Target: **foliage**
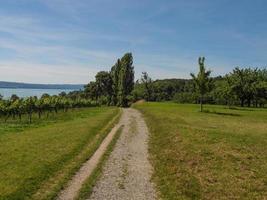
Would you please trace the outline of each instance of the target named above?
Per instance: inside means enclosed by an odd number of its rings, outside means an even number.
[[[117,105],[123,107],[127,107],[128,105],[129,96],[130,96],[132,91],[134,87],[134,75],[133,58],[131,53],[126,53],[121,59],[120,64],[120,68],[118,84],[118,91],[117,98],[118,100]]]
[[[100,98],[100,104],[115,105],[122,107],[128,106],[129,102],[132,98],[131,96],[134,85],[134,75],[133,58],[131,53],[126,53],[122,58],[117,60],[116,64],[112,67],[110,72],[102,71],[97,73],[95,77],[95,81],[89,83],[85,88],[85,96],[92,99],[98,101]]]
[[[240,105],[243,107],[245,103],[245,101],[250,108],[252,100],[259,100],[263,98],[267,99],[266,90],[267,77],[265,73],[264,75],[264,71],[265,70],[261,71],[256,68],[256,69],[247,68],[245,69],[241,69],[237,67],[233,71],[233,72],[227,75],[228,82],[230,87],[230,91],[232,91],[237,97],[240,101]]]
[[[149,76],[147,72],[142,72],[141,82],[144,87],[144,99],[148,101],[152,100],[152,95],[153,89],[152,84],[152,80]]]
[[[46,94],[45,94],[40,98],[35,97],[21,98],[17,97],[15,98],[11,98],[7,100],[0,100],[0,116],[4,117],[5,121],[6,121],[11,117],[14,119],[18,117],[21,121],[22,115],[27,115],[29,123],[33,122],[32,121],[32,116],[34,113],[38,113],[38,118],[40,119],[45,112],[47,113],[47,118],[51,112],[57,114],[59,110],[64,110],[62,111],[67,112],[70,108],[74,108],[89,107],[93,105],[92,101],[80,98],[73,100],[67,97],[59,96],[53,95],[55,96],[50,96]],[[14,97],[14,95],[11,96]]]
[[[184,92],[180,93],[176,93],[173,98],[173,101],[177,103],[195,103],[195,100],[196,98],[192,93],[188,92]]]
[[[110,73],[109,72],[101,71],[97,73],[95,77],[96,79],[96,88],[98,89],[97,93],[98,91],[102,96],[106,96],[107,98],[107,104],[110,105],[111,103],[111,97],[113,93],[112,90],[112,78]]]
[[[193,74],[192,73],[190,74],[192,77],[197,94],[199,94],[200,100],[199,98],[200,104],[200,110],[202,113],[203,109],[203,105],[204,95],[211,90],[211,81],[210,76],[211,72],[210,70],[206,71],[204,63],[205,59],[205,57],[199,57],[198,64],[199,62],[199,72],[197,76],[196,76]]]
[[[113,105],[117,105],[118,100],[117,96],[119,89],[119,80],[120,72],[121,68],[120,59],[118,59],[115,65],[112,67],[110,72],[112,80],[112,89],[111,104]]]
[[[153,79],[149,85],[149,90],[151,91],[149,101],[169,101],[173,99],[175,94],[177,93],[188,92],[192,92],[193,88],[192,82],[191,80],[181,79],[165,79],[161,80],[157,80],[153,81]],[[135,100],[146,99],[147,93],[145,90],[145,84],[142,80],[142,76],[141,79],[137,81],[134,87],[132,94]]]
[[[233,106],[238,105],[245,106],[264,107],[267,103],[267,69],[249,68],[235,68],[232,72],[225,75],[226,76],[208,77],[206,76],[210,74],[210,70],[206,72],[203,68],[204,62],[203,58],[200,58],[200,72],[197,76],[193,75],[194,79],[171,79],[157,80],[153,81],[146,73],[142,75],[141,79],[136,81],[132,94],[134,101],[144,99],[148,101],[168,101],[172,100],[178,103],[198,103],[202,100],[203,103]]]

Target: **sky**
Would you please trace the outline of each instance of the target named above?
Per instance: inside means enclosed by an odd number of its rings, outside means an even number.
[[[191,72],[196,73],[198,69],[197,61],[199,56],[206,56],[206,67],[212,70],[212,76],[229,73],[234,67],[258,67],[262,68],[267,66],[267,0],[261,0],[145,0],[0,0],[0,80],[33,83],[64,83],[83,84],[93,80],[96,73],[102,70],[109,70],[118,58],[122,57],[125,52],[133,52],[136,80],[140,77],[142,71],[146,71],[153,79],[174,78],[189,78]]]

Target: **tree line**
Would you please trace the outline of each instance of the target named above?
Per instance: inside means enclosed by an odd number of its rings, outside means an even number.
[[[56,114],[61,110],[65,112],[72,108],[77,108],[101,105],[111,105],[123,107],[127,107],[132,100],[131,93],[134,87],[134,75],[133,58],[131,53],[126,53],[122,58],[118,59],[114,66],[112,66],[110,71],[100,71],[95,75],[96,80],[91,82],[85,86],[84,90],[74,91],[67,93],[63,92],[58,95],[51,96],[47,94],[42,95],[41,99],[36,97],[36,96],[24,98],[20,98],[16,95],[12,95],[10,99],[4,99],[0,95],[0,117],[3,117],[5,122],[12,117],[14,119],[18,118],[21,121],[23,115],[26,115],[30,124],[32,121],[32,117],[34,113],[38,115],[38,118],[42,118],[45,114],[47,118],[52,113]]]
[[[147,72],[143,72],[142,76],[136,83],[132,94],[135,100],[142,99],[149,101],[168,101],[172,100],[179,103],[200,103],[202,111],[202,107],[203,103],[226,105],[230,106],[234,105],[245,106],[264,107],[267,103],[267,72],[266,68],[263,69],[247,67],[249,68],[241,68],[237,67],[231,72],[223,76],[211,77],[211,71],[206,69],[204,57],[200,57],[198,61],[199,66],[199,70],[198,74],[191,74],[192,79],[175,79],[157,80],[153,81],[149,76]]]
[[[110,71],[101,71],[96,74],[95,80],[86,85],[84,91],[75,91],[72,95],[90,99],[97,102],[99,104],[127,107],[132,103],[139,100],[144,99],[148,101],[174,101],[180,103],[199,103],[202,111],[202,105],[206,103],[233,106],[245,106],[264,107],[267,103],[267,69],[253,68],[252,67],[242,68],[237,67],[233,69],[233,71],[223,76],[211,77],[211,71],[206,69],[205,58],[201,56],[198,60],[199,70],[197,74],[190,74],[192,78],[190,79],[175,79],[153,80],[152,79],[147,72],[143,72],[141,78],[134,82],[134,75],[133,58],[131,53],[126,53],[122,58],[118,59],[116,63],[111,67]]]
[[[51,113],[56,113],[60,110],[66,112],[71,108],[75,108],[102,105],[125,107],[136,101],[143,99],[150,101],[174,101],[180,103],[200,103],[201,112],[203,103],[226,105],[230,106],[234,105],[245,106],[264,107],[267,103],[267,69],[251,68],[241,68],[237,67],[231,72],[223,76],[211,77],[211,71],[206,69],[204,56],[198,59],[199,69],[198,74],[191,74],[192,79],[175,79],[153,80],[147,72],[143,72],[141,78],[134,82],[134,74],[133,57],[131,53],[127,53],[122,57],[111,67],[110,71],[101,71],[96,74],[95,79],[86,85],[83,90],[70,92],[66,95],[65,91],[58,95],[50,96],[46,93],[40,98],[34,97],[24,98],[20,98],[14,95],[9,99],[5,100],[0,98],[0,116],[4,117],[5,121],[11,117],[21,119],[21,115],[27,115],[30,123],[31,122],[33,113],[37,113],[40,119],[46,112],[46,117]]]
[[[112,66],[110,71],[101,71],[97,73],[95,77],[95,81],[90,82],[85,88],[84,93],[86,97],[96,101],[100,104],[112,105],[122,107],[127,107],[132,100],[132,91],[134,87],[134,74],[133,57],[131,53],[126,53],[122,58],[118,59],[114,66]]]

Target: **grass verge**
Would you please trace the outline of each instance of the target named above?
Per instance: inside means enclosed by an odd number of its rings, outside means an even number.
[[[93,172],[92,174],[86,181],[83,185],[76,200],[84,200],[88,198],[92,192],[93,188],[100,177],[102,173],[103,167],[105,163],[112,151],[116,143],[116,142],[120,136],[123,129],[123,126],[121,126],[116,133],[114,137],[109,145],[107,149],[96,168]]]
[[[198,105],[194,105],[167,103],[143,103],[133,106],[142,112],[144,116],[150,131],[149,150],[151,159],[154,169],[154,173],[153,178],[161,195],[162,199],[176,200],[181,199],[264,199],[267,195],[267,120],[267,109],[228,109],[223,106],[219,106],[205,105],[205,109],[209,112],[200,113]]]
[[[116,108],[103,107],[101,108],[92,108],[77,110],[67,114],[62,114],[62,118],[67,118],[67,120],[57,119],[51,124],[43,125],[39,127],[27,128],[21,131],[9,131],[0,135],[0,157],[1,161],[0,166],[0,199],[53,199],[56,195],[69,179],[81,165],[84,161],[90,157],[112,127],[113,126],[112,119],[117,115],[119,110]]]
[[[45,183],[44,187],[35,194],[33,199],[39,200],[40,199],[56,199],[57,196],[60,191],[66,186],[68,182],[75,174],[80,168],[82,165],[84,163],[91,158],[91,157],[98,148],[104,139],[115,125],[117,124],[120,118],[121,114],[121,110],[109,121],[101,130],[98,130],[98,134],[97,137],[95,137],[93,141],[89,142],[88,144],[77,157],[76,157],[67,165],[61,171],[61,173],[58,173],[56,177],[53,177]]]

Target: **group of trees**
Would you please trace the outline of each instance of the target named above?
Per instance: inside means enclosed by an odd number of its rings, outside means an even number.
[[[249,68],[241,69],[237,67],[231,72],[224,76],[214,77],[210,77],[212,71],[206,70],[205,63],[205,57],[198,58],[199,70],[197,75],[191,74],[192,79],[169,79],[152,81],[147,72],[143,72],[140,79],[134,82],[134,75],[133,58],[131,53],[126,53],[122,58],[118,59],[114,66],[112,66],[110,71],[101,71],[96,74],[95,80],[86,85],[84,90],[74,91],[67,94],[63,92],[57,96],[50,96],[46,93],[40,98],[34,97],[24,98],[20,98],[14,95],[8,100],[0,99],[0,115],[5,118],[5,121],[11,117],[21,119],[22,115],[27,115],[31,123],[33,113],[37,113],[40,119],[45,112],[47,116],[52,112],[56,113],[60,110],[67,112],[69,108],[86,107],[94,105],[113,105],[123,107],[129,106],[129,103],[142,99],[149,101],[168,101],[173,100],[180,103],[200,103],[202,112],[203,108],[203,103],[247,106],[264,107],[267,103],[267,69]]]
[[[195,90],[197,93],[201,106],[205,96],[208,103],[224,104],[229,106],[234,105],[239,105],[242,107],[247,106],[249,107],[253,104],[254,107],[263,107],[267,102],[267,69],[247,68],[241,69],[237,67],[231,72],[227,74],[223,77],[210,78],[211,71],[206,71],[204,65],[204,58],[200,58],[199,61],[200,70],[197,77],[191,74],[194,82]],[[201,109],[202,112],[202,106]]]
[[[249,68],[236,68],[231,72],[225,75],[226,76],[211,77],[211,70],[206,70],[204,57],[200,57],[198,61],[199,67],[199,71],[197,75],[191,74],[192,79],[169,79],[153,81],[146,72],[143,73],[141,79],[136,82],[134,90],[132,94],[135,100],[142,99],[149,101],[166,101],[173,100],[179,103],[200,103],[202,111],[203,110],[202,105],[204,103],[227,105],[229,106],[234,105],[245,106],[264,107],[267,103],[267,69]]]
[[[31,124],[33,115],[35,112],[40,119],[44,113],[48,117],[50,113],[58,113],[59,110],[66,112],[71,108],[87,107],[100,104],[113,105],[124,107],[127,107],[132,99],[131,93],[134,87],[134,75],[133,58],[131,53],[127,53],[120,59],[118,59],[116,63],[109,72],[101,71],[96,74],[96,80],[86,85],[84,90],[77,91],[73,91],[67,94],[68,93],[63,92],[58,95],[51,96],[45,93],[41,98],[34,97],[20,98],[14,94],[10,99],[3,99],[0,96],[0,116],[6,121],[10,118],[21,120],[23,115],[27,116]]]
[[[70,108],[74,108],[87,107],[94,105],[90,100],[78,98],[76,99],[72,99],[66,96],[62,93],[61,95],[57,96],[58,95],[50,96],[47,94],[45,94],[40,98],[35,97],[21,98],[13,94],[10,99],[5,99],[7,100],[1,99],[0,102],[0,116],[3,117],[5,122],[11,117],[14,119],[19,118],[20,122],[23,115],[27,115],[30,123],[32,122],[32,117],[34,113],[38,113],[38,118],[41,118],[43,114],[46,114],[46,117],[48,117],[50,113],[57,113],[61,110],[67,112]]]
[[[229,105],[238,104],[243,107],[245,105],[249,107],[252,105],[255,107],[263,107],[267,102],[267,69],[249,68],[241,69],[236,67],[232,72],[221,78],[216,82],[213,90],[210,94],[214,96],[215,103],[221,103]]]
[[[122,107],[127,107],[129,103],[132,99],[131,93],[134,87],[134,75],[133,58],[131,53],[126,53],[122,58],[117,60],[117,61],[110,71],[101,71],[97,73],[95,77],[95,81],[90,82],[85,88],[84,92],[86,97],[92,99],[101,104],[114,105]]]
[[[134,100],[137,100],[144,99],[148,101],[171,101],[177,93],[178,94],[183,93],[186,91],[192,90],[193,88],[192,83],[190,80],[184,79],[170,79],[156,80],[154,81],[149,77],[147,72],[143,72],[142,76],[140,79],[136,81],[133,92],[132,93]]]

